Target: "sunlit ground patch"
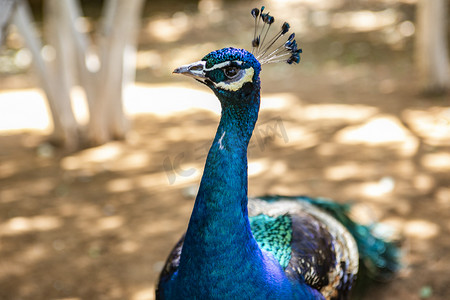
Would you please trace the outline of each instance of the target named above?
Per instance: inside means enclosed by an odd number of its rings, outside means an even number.
[[[418,135],[423,138],[425,143],[435,146],[450,146],[450,107],[433,107],[427,110],[407,109],[403,114],[406,121],[412,129]]]
[[[375,115],[379,110],[375,107],[363,105],[335,104],[316,104],[314,105],[309,105],[305,107],[303,112],[303,116],[306,120],[315,121],[326,121],[352,123],[363,121]]]
[[[435,153],[430,153],[423,156],[421,160],[422,165],[426,168],[431,171],[440,172],[449,172],[450,170],[450,153],[448,152],[439,152]]]
[[[25,130],[37,130],[49,133],[51,124],[48,115],[49,111],[41,91],[37,89],[28,89],[26,90],[13,90],[5,92],[0,92],[0,134],[4,132],[15,132]]]
[[[61,219],[55,216],[43,215],[39,216],[27,217],[16,217],[12,218],[5,222],[0,225],[0,232],[2,232],[2,235],[12,235],[36,231],[46,231],[55,229],[60,227],[63,223]]]
[[[201,110],[206,110],[218,115],[221,110],[219,100],[206,88],[193,88],[189,85],[175,84],[135,84],[125,89],[124,104],[126,113],[132,117],[145,114],[151,114],[162,118],[177,116],[184,113],[190,113]],[[53,125],[49,115],[45,97],[39,89],[27,89],[25,90],[14,90],[0,93],[0,134],[9,134],[24,131],[40,131],[46,134],[50,133]],[[261,109],[265,111],[280,111],[292,107],[300,101],[290,93],[268,95],[261,100]],[[89,114],[84,93],[79,87],[75,87],[71,93],[73,110],[76,118],[80,124],[86,124],[89,119]]]
[[[153,114],[162,117],[172,116],[180,113],[198,109],[208,110],[216,113],[220,113],[220,105],[215,96],[206,89],[202,90],[194,89],[181,85],[154,85],[136,84],[126,89],[124,100],[125,111],[131,116],[142,114]],[[25,130],[44,131],[44,133],[50,133],[52,126],[52,122],[50,118],[45,97],[39,89],[26,89],[24,90],[13,90],[0,93],[0,134],[7,134],[20,132]],[[82,124],[86,123],[89,117],[83,91],[75,87],[71,94],[72,98],[72,105],[76,118]]]
[[[131,299],[134,300],[145,300],[154,299],[155,290],[154,287],[150,287],[142,289],[141,289],[137,291],[133,294]]]
[[[411,220],[404,223],[404,227],[403,228],[405,235],[415,238],[420,239],[429,239],[435,237],[439,234],[440,231],[440,227],[436,224],[427,220],[417,219],[415,220]]]
[[[412,135],[410,131],[404,127],[398,119],[392,116],[377,116],[370,119],[362,125],[351,126],[343,129],[336,134],[335,139],[337,142],[347,144],[361,144],[369,146],[391,146],[395,148],[400,155],[409,156],[416,154],[419,144],[418,139]]]

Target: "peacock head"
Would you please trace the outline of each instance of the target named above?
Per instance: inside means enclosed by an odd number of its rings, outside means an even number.
[[[288,23],[284,22],[279,32],[271,38],[267,38],[268,32],[275,20],[269,13],[264,13],[264,5],[261,9],[253,8],[251,13],[255,20],[255,26],[254,37],[252,41],[252,52],[243,49],[239,49],[231,47],[214,51],[208,54],[199,61],[177,68],[172,72],[192,77],[211,88],[222,102],[226,99],[247,97],[252,91],[259,91],[260,83],[259,76],[261,69],[261,65],[270,63],[285,62],[289,64],[299,63],[302,50],[298,48],[294,32],[285,40],[281,39],[289,31],[290,27]]]
[[[214,51],[208,54],[200,61],[190,64],[182,66],[174,70],[174,73],[178,73],[192,77],[210,87],[219,97],[219,99],[228,98],[227,95],[236,95],[236,93],[255,88],[255,85],[259,85],[259,75],[261,68],[260,64],[253,54],[243,49],[239,49],[230,47]]]

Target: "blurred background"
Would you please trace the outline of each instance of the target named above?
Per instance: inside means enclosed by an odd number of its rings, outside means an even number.
[[[450,291],[450,119],[448,45],[449,26],[447,22],[448,0],[293,0],[235,1],[216,0],[92,1],[61,0],[27,1],[0,0],[0,23],[2,27],[0,55],[0,299],[154,299],[154,286],[168,253],[186,228],[207,154],[219,120],[220,106],[214,95],[205,87],[186,77],[171,75],[175,67],[199,60],[210,51],[229,46],[249,49],[254,29],[250,9],[264,4],[275,18],[275,28],[287,20],[297,35],[303,53],[300,65],[275,64],[262,66],[262,110],[249,149],[249,195],[276,194],[321,196],[358,203],[355,218],[366,223],[381,221],[383,234],[402,240],[405,268],[394,282],[369,287],[363,299],[447,299]]]

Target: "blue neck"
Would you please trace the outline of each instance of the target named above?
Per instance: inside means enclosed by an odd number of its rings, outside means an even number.
[[[255,257],[262,256],[251,232],[248,218],[247,207],[247,147],[258,115],[259,105],[259,94],[255,93],[254,105],[238,107],[231,105],[226,105],[226,99],[221,99],[222,107],[222,116],[215,138],[209,152],[200,186],[185,239],[179,271],[180,275],[185,271],[198,276],[200,281],[202,277],[208,277],[219,270],[224,274],[232,274],[244,259],[249,262],[253,261]]]
[[[293,299],[296,292],[277,261],[269,254],[260,249],[251,232],[247,210],[247,148],[258,116],[260,95],[259,97],[259,86],[243,99],[227,98],[225,94],[216,93],[222,103],[222,117],[214,141],[209,152],[200,186],[185,238],[178,270],[172,281],[172,288],[167,289],[166,299]]]
[[[247,206],[247,192],[248,188],[247,177],[247,147],[258,116],[259,104],[258,100],[258,106],[242,111],[237,110],[233,107],[222,107],[222,117],[214,140],[209,152],[191,220],[200,223],[200,228],[196,228],[195,235],[199,237],[198,230],[214,228],[221,229],[210,237],[215,240],[228,239],[234,235],[233,231],[238,231],[247,239],[253,239],[248,221]]]

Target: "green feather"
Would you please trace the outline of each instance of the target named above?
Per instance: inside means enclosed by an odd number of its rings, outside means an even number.
[[[392,242],[386,241],[374,235],[371,226],[362,225],[355,222],[350,218],[349,214],[352,204],[342,204],[334,202],[325,198],[295,197],[290,197],[302,201],[307,202],[326,211],[344,225],[353,236],[358,246],[360,257],[366,268],[369,276],[377,280],[385,281],[390,279],[395,276],[402,266],[400,249]]]
[[[292,223],[290,217],[285,215],[274,217],[272,217],[262,214],[249,218],[252,232],[260,248],[273,254],[283,268],[287,267],[291,258]]]

